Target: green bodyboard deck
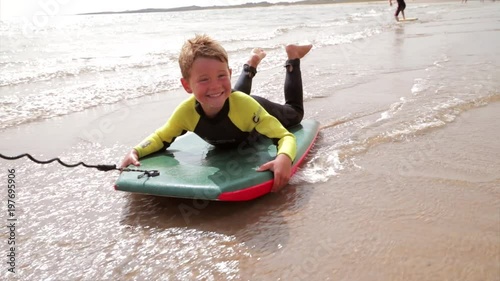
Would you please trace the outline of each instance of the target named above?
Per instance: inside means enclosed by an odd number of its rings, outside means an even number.
[[[223,149],[212,146],[193,133],[188,133],[178,139],[165,151],[156,153],[140,159],[142,170],[158,170],[160,175],[153,177],[144,176],[137,178],[144,173],[138,172],[122,172],[116,182],[115,189],[128,192],[171,197],[227,201],[242,201],[254,199],[270,192],[273,182],[273,173],[269,171],[257,172],[256,169],[261,165],[276,158],[276,146],[267,138],[260,138],[254,145],[231,149]],[[297,142],[297,155],[291,171],[295,172],[312,146],[319,131],[319,123],[314,120],[303,120],[300,124],[288,129],[295,135]],[[133,169],[138,167],[129,166]]]

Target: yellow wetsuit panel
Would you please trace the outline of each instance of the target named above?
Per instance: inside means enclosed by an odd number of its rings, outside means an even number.
[[[176,138],[188,131],[192,131],[209,143],[218,146],[235,146],[247,140],[252,134],[257,133],[265,136],[273,140],[278,146],[278,154],[286,154],[294,161],[296,154],[296,143],[295,136],[283,127],[277,119],[264,110],[260,104],[247,94],[235,91],[230,95],[223,108],[214,118],[210,118],[206,117],[200,105],[193,96],[181,103],[175,110],[165,125],[158,129],[135,147],[140,158],[144,156],[168,147]]]

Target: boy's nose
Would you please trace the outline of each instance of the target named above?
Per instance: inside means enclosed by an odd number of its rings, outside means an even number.
[[[209,89],[216,89],[220,88],[220,83],[216,80],[218,79],[211,79],[211,80],[209,84]]]

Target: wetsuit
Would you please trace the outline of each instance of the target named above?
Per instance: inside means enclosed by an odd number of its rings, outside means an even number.
[[[300,123],[303,115],[303,94],[300,67],[300,60],[288,60],[286,66],[287,70],[285,81],[285,105],[271,102],[261,97],[249,96],[252,79],[256,72],[254,68],[245,65],[242,73],[233,91],[226,101],[220,112],[214,118],[207,118],[199,102],[192,96],[180,104],[175,110],[165,125],[160,128],[135,147],[139,158],[168,147],[178,137],[190,130],[212,145],[220,147],[236,147],[256,139],[261,134],[271,139],[278,147],[278,154],[286,154],[294,161],[296,154],[296,145],[295,136],[284,128]]]
[[[272,102],[264,98],[258,96],[250,95],[261,104],[270,114],[274,116],[287,128],[300,123],[303,117],[304,112],[303,105],[303,89],[300,66],[300,59],[296,59],[292,60],[287,60],[285,67],[287,69],[285,79],[284,87],[285,103],[284,105]],[[249,94],[251,93],[252,79],[256,72],[255,68],[245,65],[243,71],[238,80],[235,86],[236,90]]]
[[[398,17],[399,13],[405,10],[406,6],[405,1],[403,0],[397,0],[398,6],[395,13],[395,16]]]

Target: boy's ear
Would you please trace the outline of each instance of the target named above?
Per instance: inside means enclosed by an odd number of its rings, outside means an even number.
[[[181,78],[181,83],[183,87],[187,93],[193,93],[193,92],[189,84],[188,80],[184,79],[186,78]]]

